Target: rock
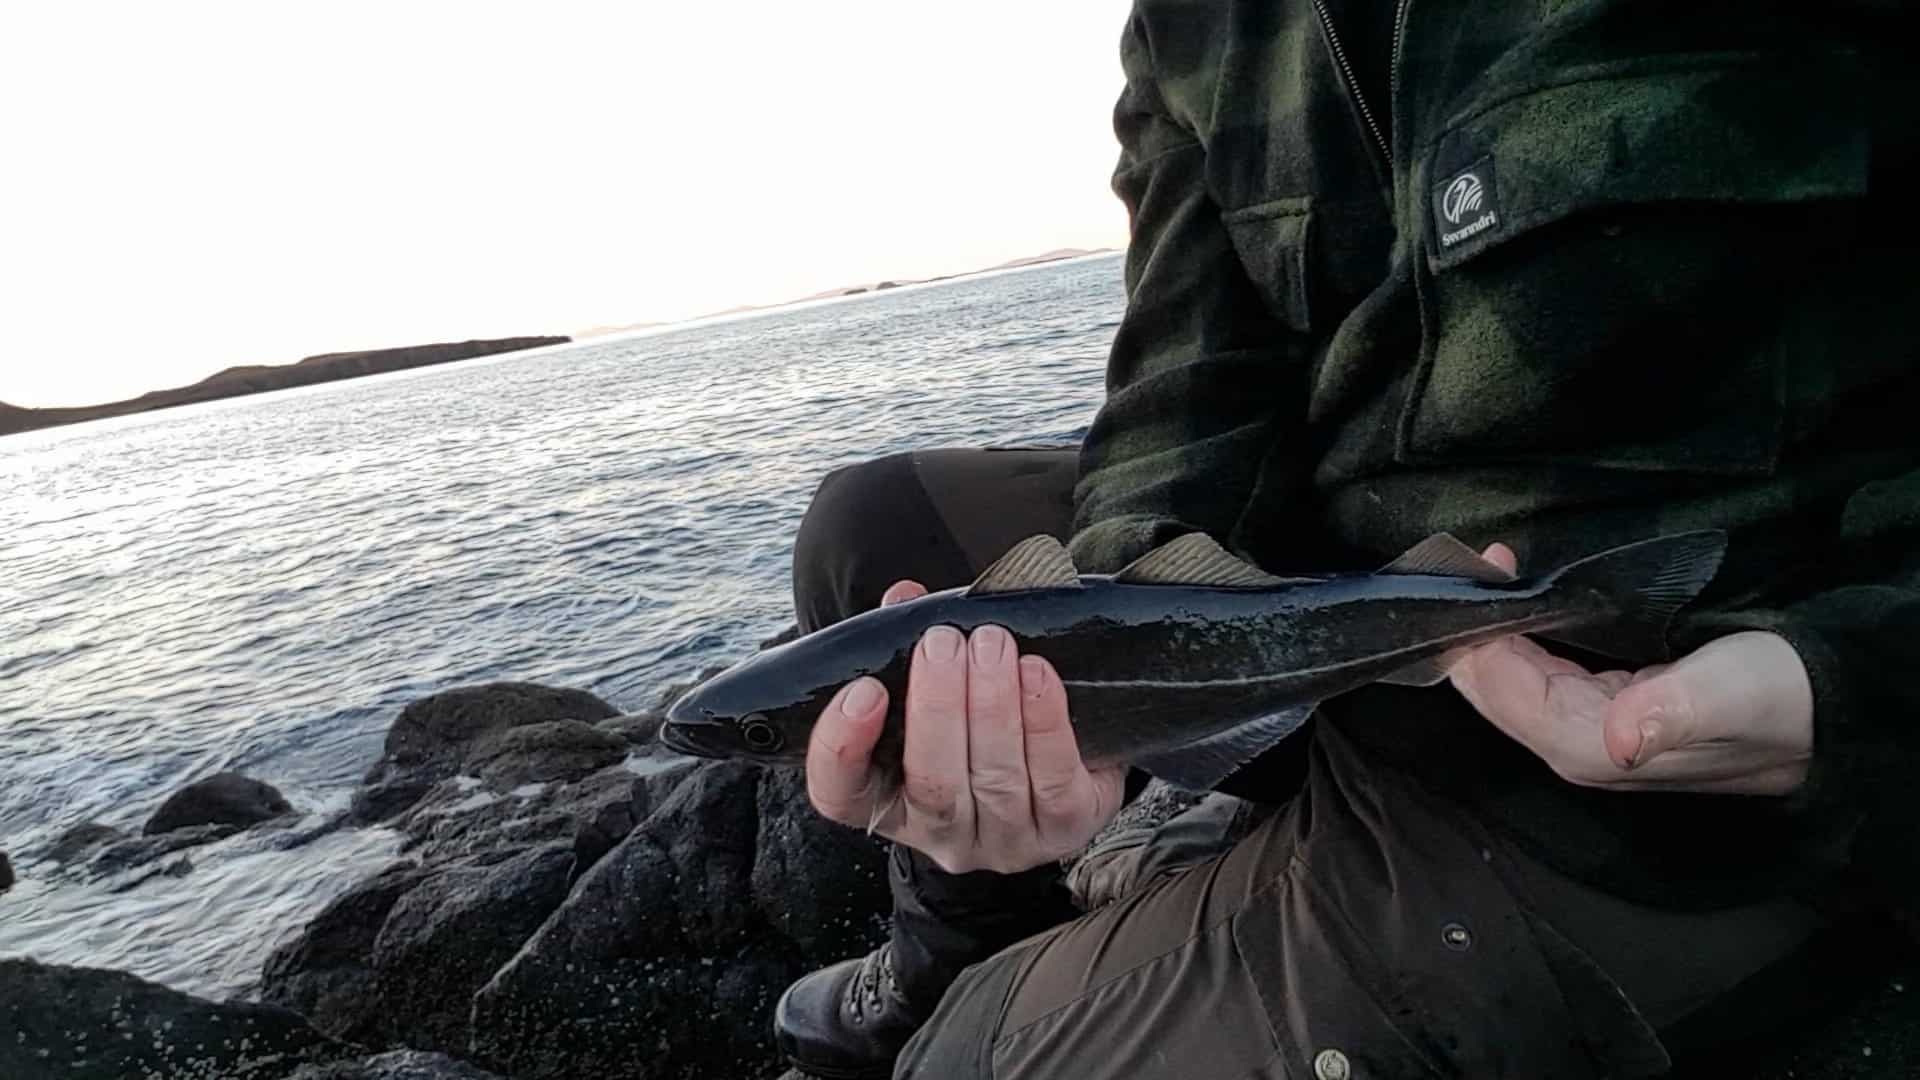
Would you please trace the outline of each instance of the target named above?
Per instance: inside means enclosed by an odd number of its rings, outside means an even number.
[[[154,1077],[211,1080],[278,1080],[298,1065],[339,1059],[351,1049],[320,1034],[298,1015],[273,1006],[239,1003],[220,1004],[194,997],[119,972],[45,965],[29,960],[0,960],[0,1065],[0,1078],[60,1077],[64,1080],[121,1080]]]
[[[433,788],[434,784],[423,778],[406,777],[390,781],[363,786],[354,796],[347,815],[347,823],[362,826],[384,822],[412,807]]]
[[[630,752],[623,740],[584,723],[568,721],[501,725],[468,745],[467,752],[500,766],[486,769],[498,784],[473,776],[450,776],[433,784],[390,824],[406,836],[404,850],[411,859],[348,891],[270,957],[263,975],[263,997],[306,1013],[324,1032],[368,1044],[465,1051],[471,997],[563,900],[578,868],[590,866],[621,840],[648,802],[642,779],[618,765]],[[572,780],[529,781],[530,776],[577,773],[582,753],[614,763]],[[420,782],[411,776],[377,782],[373,787]],[[518,750],[536,764],[516,767]]]
[[[441,1054],[406,1050],[386,1053],[358,1060],[327,1065],[307,1065],[294,1072],[287,1080],[502,1080],[498,1076]]]
[[[651,741],[657,713],[621,717],[595,699],[521,683],[446,692],[405,709],[355,803],[403,834],[407,859],[343,894],[268,960],[261,982],[264,1000],[301,1011],[324,1033],[371,1046],[442,1050],[513,1077],[769,1077],[774,1071],[767,1019],[774,996],[804,971],[865,950],[878,940],[887,903],[883,844],[820,819],[807,805],[801,773],[668,755]]]
[[[629,749],[625,739],[575,719],[530,724],[492,732],[475,741],[462,760],[462,772],[479,777],[495,788],[514,788],[527,783],[576,780],[625,759]]]
[[[582,691],[552,688],[526,683],[497,683],[444,691],[406,705],[388,734],[383,756],[366,777],[369,784],[384,783],[404,777],[431,783],[455,776],[467,751],[478,739],[497,730],[557,720],[576,720],[590,723],[616,716],[617,711],[598,698]]]
[[[181,829],[207,825],[226,825],[244,829],[291,812],[292,807],[276,788],[237,773],[225,772],[191,783],[167,799],[147,822],[143,831],[148,836],[160,835]]]
[[[125,834],[121,830],[96,822],[85,822],[70,828],[61,833],[43,853],[44,857],[58,864],[63,865],[79,860],[95,848],[104,846],[123,838]]]
[[[642,780],[618,765],[594,773],[571,784],[557,783],[530,785],[504,791],[490,789],[476,778],[461,777],[442,782],[391,825],[406,834],[405,852],[432,866],[477,856],[495,859],[527,847],[558,841],[572,842],[581,831],[590,829],[604,806],[630,801]]]
[[[8,891],[14,884],[16,879],[13,867],[5,851],[0,851],[0,894]]]
[[[373,945],[387,916],[400,899],[428,876],[417,863],[403,862],[389,867],[352,888],[325,906],[296,938],[272,951],[264,967],[261,991],[262,1001],[291,1008],[312,1019],[319,1028],[341,1038],[364,1043],[382,1043],[386,1027],[379,1021],[379,976],[370,963]]]
[[[631,746],[644,746],[653,742],[664,719],[660,713],[624,714],[598,722],[595,726],[622,739]]]
[[[418,1048],[464,1051],[467,1046],[472,997],[559,905],[567,893],[573,862],[571,846],[556,844],[530,849],[491,865],[456,865],[429,876],[398,898],[381,926],[370,953],[371,966],[378,976],[380,1015],[375,1019],[391,1041]]]
[[[715,762],[689,772],[630,835],[581,878],[564,904],[473,1000],[472,1053],[482,1063],[522,1079],[584,1075],[612,1077],[769,1076],[776,1072],[768,1027],[769,1010],[778,992],[805,971],[869,948],[879,939],[878,914],[887,908],[883,847],[862,834],[823,822],[806,804],[799,773]]]
[[[88,865],[88,872],[96,878],[136,868],[178,851],[215,842],[237,834],[240,830],[233,825],[217,824],[181,828],[161,834],[127,838],[109,845],[100,851]]]

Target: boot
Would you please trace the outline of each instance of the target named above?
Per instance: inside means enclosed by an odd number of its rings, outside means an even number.
[[[965,968],[1018,941],[1076,916],[1057,865],[1051,864],[1013,876],[990,873],[948,874],[911,849],[895,844],[888,866],[895,914],[889,940],[864,957],[844,961],[801,978],[782,995],[774,1010],[774,1035],[779,1050],[797,1069],[825,1080],[883,1080],[891,1075],[894,1059],[911,1036],[931,1015],[948,987]]]

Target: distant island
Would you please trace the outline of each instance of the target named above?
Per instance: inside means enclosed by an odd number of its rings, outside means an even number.
[[[188,386],[150,392],[128,400],[92,406],[57,408],[23,408],[0,402],[0,436],[31,430],[238,396],[371,375],[568,342],[567,336],[541,336],[431,344],[418,346],[315,355],[291,364],[230,367]]]
[[[885,291],[904,286],[936,283],[1005,270],[1010,270],[1070,259],[1116,252],[1114,248],[1087,249],[1067,248],[1012,260],[981,269],[920,279],[890,279],[867,284],[843,286],[781,302],[759,305],[742,305],[696,316],[688,321],[773,310],[798,304]],[[672,322],[644,322],[614,326],[599,326],[577,332],[577,337],[585,338],[632,332],[676,325]]]

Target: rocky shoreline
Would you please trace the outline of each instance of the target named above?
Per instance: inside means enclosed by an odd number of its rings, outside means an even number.
[[[389,827],[404,837],[400,854],[331,902],[266,960],[258,1001],[208,1002],[116,971],[0,960],[0,1076],[11,1080],[161,1077],[285,1080],[475,1080],[511,1078],[771,1078],[781,1074],[766,1025],[773,999],[797,975],[873,946],[885,931],[884,848],[859,832],[827,824],[809,809],[799,772],[678,758],[654,742],[658,713],[626,715],[585,692],[507,682],[441,692],[402,709],[347,812],[317,824],[300,818],[270,785],[228,773],[200,781],[167,798],[137,837],[83,824],[40,852],[14,852],[12,872],[24,875],[116,875],[126,889],[156,874],[191,875],[193,848],[247,830],[273,830],[275,843],[293,848],[340,828]],[[1788,1040],[1758,1075],[1781,1078],[1920,1076],[1920,991],[1897,977]]]

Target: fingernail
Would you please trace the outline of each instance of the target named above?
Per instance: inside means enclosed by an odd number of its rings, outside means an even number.
[[[1011,642],[1010,634],[999,626],[988,625],[977,629],[971,634],[970,647],[972,659],[977,662],[991,664],[1001,662]]]
[[[1046,664],[1040,657],[1026,656],[1021,658],[1018,665],[1022,692],[1025,697],[1038,698],[1044,693],[1046,686]]]
[[[935,626],[928,630],[923,638],[922,646],[929,659],[939,661],[952,661],[958,658],[962,643],[962,635],[951,626]]]
[[[841,700],[841,710],[844,715],[851,717],[861,716],[871,711],[879,703],[884,690],[876,680],[866,676],[855,681],[849,685]]]

